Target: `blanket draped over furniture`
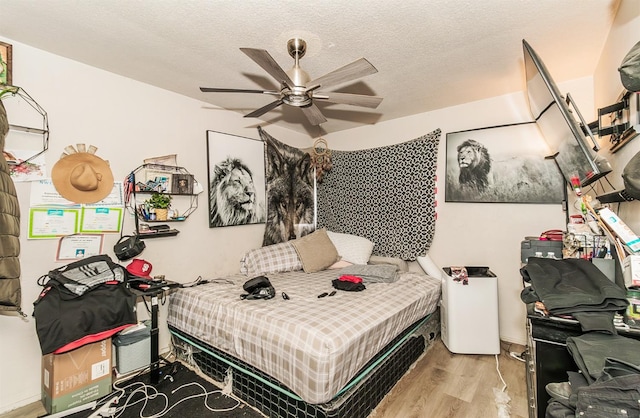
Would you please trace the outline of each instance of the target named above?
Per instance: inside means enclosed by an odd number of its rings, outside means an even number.
[[[371,149],[352,151],[332,151],[332,169],[324,175],[323,181],[317,185],[318,227],[325,227],[331,231],[353,234],[367,238],[375,243],[373,255],[396,257],[406,260],[415,260],[417,256],[424,255],[431,245],[435,231],[436,212],[435,186],[438,148],[441,131],[437,129],[428,134],[403,143]]]

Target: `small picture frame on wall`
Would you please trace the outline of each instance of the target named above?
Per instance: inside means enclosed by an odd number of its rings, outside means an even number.
[[[12,45],[4,42],[0,42],[0,59],[1,63],[0,80],[0,85],[12,85]]]
[[[163,193],[172,193],[172,176],[174,175],[166,171],[160,170],[145,170],[146,191],[155,191]]]
[[[190,174],[173,174],[172,179],[172,194],[192,194],[193,192],[194,176]]]

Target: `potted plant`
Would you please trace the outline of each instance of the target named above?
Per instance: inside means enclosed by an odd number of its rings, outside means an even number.
[[[157,192],[154,192],[149,199],[144,202],[149,205],[149,207],[153,209],[156,215],[156,220],[165,221],[167,220],[168,208],[170,207],[172,196],[170,195]]]

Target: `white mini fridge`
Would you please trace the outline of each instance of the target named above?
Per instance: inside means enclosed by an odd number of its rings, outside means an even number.
[[[444,268],[444,273],[442,281],[442,298],[440,302],[441,328],[441,337],[445,345],[452,353],[467,354],[500,354],[497,277],[492,273],[488,267],[466,267],[468,282],[465,286],[462,281],[455,281],[451,274],[451,268]]]

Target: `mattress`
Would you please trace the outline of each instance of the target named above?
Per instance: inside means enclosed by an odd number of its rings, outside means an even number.
[[[241,274],[214,280],[208,284],[182,289],[172,294],[169,299],[168,321],[169,325],[253,366],[282,383],[308,404],[317,404],[329,402],[355,375],[359,370],[403,330],[436,309],[440,294],[440,280],[412,272],[401,272],[396,282],[367,284],[365,290],[360,292],[337,291],[335,295],[318,298],[319,294],[332,292],[331,280],[340,276],[340,270],[326,270],[316,273],[308,274],[301,271],[269,274],[269,279],[276,290],[276,297],[269,300],[241,300],[242,285],[248,278]],[[289,295],[289,300],[281,297],[282,291]]]

